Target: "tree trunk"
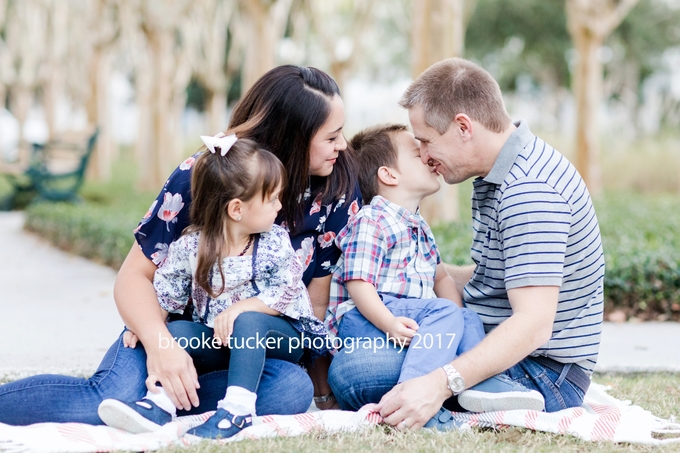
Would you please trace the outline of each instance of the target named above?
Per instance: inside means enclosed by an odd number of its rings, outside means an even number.
[[[109,133],[108,106],[108,90],[111,57],[103,47],[96,47],[93,51],[88,67],[89,96],[86,103],[86,109],[89,126],[93,131],[95,127],[99,127],[99,135],[87,172],[88,178],[99,180],[109,180],[111,176],[111,169],[113,158],[113,144]]]
[[[578,58],[572,80],[577,112],[576,151],[576,166],[592,195],[600,194],[602,187],[599,160],[599,142],[598,115],[602,104],[603,88],[603,66],[599,56],[599,50],[605,40],[627,15],[638,0],[566,0],[566,12],[568,29],[577,52]]]
[[[603,42],[585,29],[581,29],[582,33],[573,37],[575,46],[579,56],[573,76],[573,86],[576,103],[576,165],[592,195],[601,192],[601,174],[599,164],[599,133],[598,122],[602,98],[602,76],[603,66],[598,53]]]
[[[412,78],[416,78],[431,65],[441,60],[456,56],[462,56],[464,49],[464,43],[466,16],[465,0],[424,0],[413,3],[412,44]],[[442,188],[435,194],[423,200],[420,207],[422,216],[431,224],[456,221],[460,219],[460,211],[457,185],[448,185],[442,181]]]
[[[153,75],[151,89],[150,105],[151,121],[151,133],[152,141],[149,154],[150,169],[146,176],[147,183],[154,188],[161,187],[169,173],[171,164],[177,164],[171,160],[173,145],[171,141],[173,135],[170,126],[172,121],[173,111],[172,93],[173,89],[172,84],[173,77],[172,70],[173,63],[172,56],[173,35],[171,31],[163,30],[149,36],[150,70]]]
[[[10,93],[11,98],[10,109],[11,113],[16,119],[18,123],[18,135],[19,153],[18,166],[21,168],[26,168],[30,160],[30,152],[29,145],[26,141],[24,135],[24,129],[27,116],[33,101],[33,93],[32,89],[21,85],[18,85],[13,87]]]
[[[209,91],[208,95],[206,108],[208,120],[208,134],[213,135],[220,131],[224,131],[227,127],[227,120],[226,109],[227,97],[226,92]]]
[[[249,26],[243,70],[242,89],[244,93],[265,73],[274,67],[276,63],[277,44],[284,32],[291,5],[293,0],[275,0],[267,3],[260,0],[245,0],[240,3],[244,6]]]
[[[135,98],[138,112],[136,137],[135,146],[135,160],[138,164],[137,186],[139,190],[146,190],[151,191],[156,190],[159,188],[146,177],[153,165],[151,154],[153,145],[153,137],[151,129],[151,107],[153,75],[150,70],[146,70],[138,70],[135,79]],[[150,61],[148,49],[145,53],[146,58],[141,58],[144,64],[138,62],[138,66],[147,68]]]
[[[374,11],[376,7],[377,1],[369,2],[358,0],[351,2],[333,1],[308,3],[307,13],[310,17],[316,33],[329,61],[329,72],[339,86],[341,93],[343,92],[346,82],[362,55],[362,41],[373,23]],[[339,55],[338,48],[340,41],[344,39],[349,51]],[[351,9],[351,16],[344,21],[340,20],[345,9]],[[350,26],[342,25],[348,22]]]

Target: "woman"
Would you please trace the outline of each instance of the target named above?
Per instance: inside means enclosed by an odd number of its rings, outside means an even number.
[[[40,422],[78,422],[101,424],[96,408],[103,399],[139,400],[145,395],[144,380],[151,389],[159,382],[183,415],[211,410],[224,394],[226,386],[226,370],[196,370],[189,355],[181,347],[171,347],[173,323],[167,324],[159,309],[152,282],[157,265],[162,261],[170,243],[177,239],[188,223],[191,200],[189,190],[191,157],[179,166],[166,183],[158,198],[135,231],[136,241],[119,272],[114,289],[114,297],[123,321],[137,336],[143,345],[125,347],[123,333],[107,353],[98,370],[90,379],[51,375],[35,376],[0,386],[0,422],[19,425]],[[346,223],[349,215],[358,210],[360,198],[342,130],[344,123],[344,108],[337,85],[330,76],[316,69],[286,65],[274,68],[257,81],[234,108],[229,127],[240,131],[239,137],[252,139],[275,154],[287,168],[289,183],[281,197],[283,207],[277,223],[289,229],[292,245],[307,267],[302,278],[309,292],[316,317],[323,319],[328,302],[331,267],[341,253],[333,246],[333,238]],[[300,413],[307,409],[313,391],[309,379],[299,367],[290,363],[268,359],[258,391],[258,414]],[[310,371],[319,408],[335,407],[326,379],[328,360],[321,357]]]

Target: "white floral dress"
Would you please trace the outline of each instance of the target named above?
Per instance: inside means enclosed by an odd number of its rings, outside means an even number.
[[[193,302],[193,320],[213,328],[215,316],[236,302],[256,296],[269,307],[285,316],[297,330],[311,337],[325,337],[326,331],[322,323],[314,316],[308,294],[302,279],[303,265],[292,247],[287,231],[275,224],[270,232],[258,235],[254,240],[252,256],[226,257],[222,263],[224,278],[224,291],[213,299],[194,280],[197,266],[197,255],[200,233],[185,234],[170,245],[167,258],[155,272],[154,285],[161,307],[171,313],[183,313],[191,298]],[[211,283],[216,293],[222,288],[222,281],[216,262],[212,270]]]

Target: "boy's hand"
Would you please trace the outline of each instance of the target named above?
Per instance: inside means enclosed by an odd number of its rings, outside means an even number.
[[[419,327],[415,320],[405,317],[395,317],[393,322],[387,332],[393,340],[391,341],[398,341],[400,346],[408,346]]]
[[[131,331],[127,329],[124,333],[123,338],[124,347],[133,349],[135,348],[138,341],[138,337]]]
[[[214,337],[217,338],[221,345],[227,345],[229,338],[233,332],[234,322],[239,315],[244,312],[243,308],[238,305],[240,304],[234,304],[229,307],[218,315],[214,321]]]

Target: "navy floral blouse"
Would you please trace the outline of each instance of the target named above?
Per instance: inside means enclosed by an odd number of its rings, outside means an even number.
[[[341,253],[335,244],[335,237],[347,224],[349,219],[358,213],[361,206],[361,195],[357,184],[350,199],[343,197],[327,205],[321,205],[321,194],[312,196],[322,184],[313,177],[310,185],[299,201],[305,204],[305,214],[303,227],[300,232],[290,238],[294,250],[303,263],[304,271],[302,279],[307,286],[312,279],[330,275]],[[137,242],[144,254],[158,266],[166,259],[170,245],[181,236],[182,232],[189,224],[189,216],[191,201],[191,169],[200,152],[185,160],[170,176],[159,195],[134,231]],[[285,222],[279,217],[276,223],[286,228]]]

